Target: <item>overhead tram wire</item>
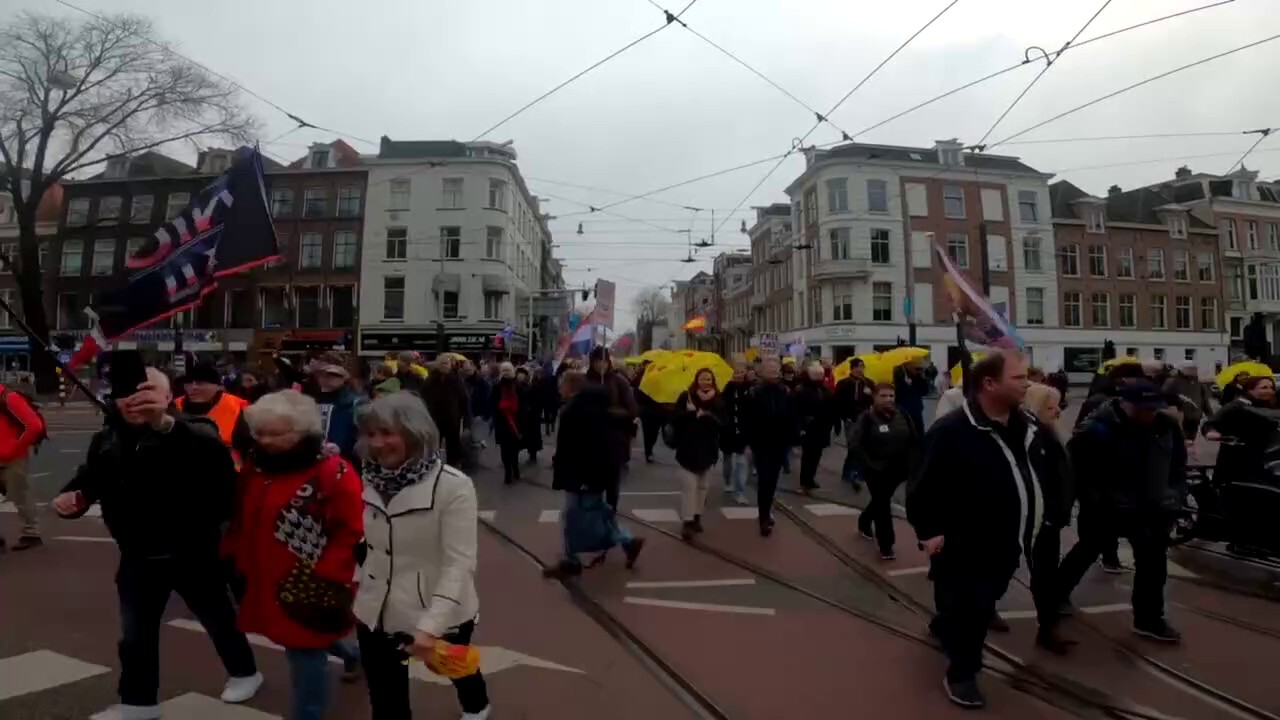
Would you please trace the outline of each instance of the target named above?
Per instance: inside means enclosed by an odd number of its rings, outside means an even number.
[[[1049,70],[1057,59],[1077,40],[1100,14],[1111,4],[1112,0],[1104,0],[1102,4],[1098,9],[1070,39],[1051,57],[1041,49],[1041,53],[1044,55],[1045,65],[1040,71],[1022,91],[999,116],[992,125],[983,135],[975,145],[980,147],[1005,118]]]
[[[572,203],[590,208],[590,213],[601,212],[619,218],[623,221],[642,224],[663,232],[678,234],[684,232],[681,230],[667,227],[657,224],[646,219],[634,218],[609,210],[604,210],[585,202],[543,192],[530,192],[535,195],[548,197],[552,199]]]
[[[168,45],[149,38],[134,34],[138,37],[146,40],[163,51],[184,60],[271,107],[284,115],[297,124],[297,129],[308,128],[332,133],[377,147],[379,143],[349,133],[345,133],[310,123],[271,100],[261,95],[237,81],[179,52]],[[124,29],[106,17],[80,7],[66,0],[56,0],[59,4],[119,29]]]
[[[1243,169],[1245,160],[1276,128],[1264,128],[1246,132],[1259,134],[1259,137],[1229,169],[1226,174],[1230,174],[1238,166]]]
[[[1235,156],[1238,150],[1232,150],[1223,152],[1189,155],[1171,156],[1096,165],[1067,168],[1055,171],[1055,175],[1061,176],[1066,174],[1147,164],[1152,164],[1193,160],[1210,159]],[[1280,152],[1280,148],[1259,150],[1251,150],[1248,154],[1255,154]]]
[[[1244,134],[1250,131],[1225,131],[1219,132],[1158,133],[1129,135],[1080,137],[1076,138],[1061,138],[1022,140],[1015,140],[1004,143],[1006,145],[1023,145],[1068,143],[1152,139],[1188,138],[1193,137],[1223,137]]]
[[[478,141],[583,76],[664,30],[688,11],[698,0],[691,0],[678,14],[673,15],[664,10],[666,17],[663,25],[644,34],[599,60],[537,97],[476,136],[472,142]]]
[[[793,141],[792,148],[778,158],[778,161],[735,206],[734,212],[741,208],[796,150],[803,148],[805,140],[822,125],[826,118],[831,115],[859,89],[874,76],[891,60],[954,6],[960,0],[951,0],[945,7],[919,28],[876,66],[832,107],[825,115],[819,115],[816,123],[801,137]],[[730,219],[728,217],[713,230],[713,235],[724,227]]]
[[[1007,142],[1068,116],[1102,102],[1151,83],[1189,69],[1280,39],[1280,34],[1276,34],[1193,62],[1147,78],[1062,112],[1005,138],[986,147],[992,149]]]

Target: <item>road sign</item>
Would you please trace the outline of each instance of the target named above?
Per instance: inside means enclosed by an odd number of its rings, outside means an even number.
[[[760,333],[759,342],[760,353],[762,357],[779,357],[778,338],[777,333]]]

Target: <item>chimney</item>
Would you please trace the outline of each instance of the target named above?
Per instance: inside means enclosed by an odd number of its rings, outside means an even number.
[[[1175,170],[1175,179],[1181,180],[1190,177],[1192,173],[1188,166],[1184,165]]]
[[[1120,186],[1114,184],[1108,188],[1108,197],[1113,197],[1118,195],[1122,193],[1122,190]]]
[[[958,166],[963,165],[962,153],[963,145],[956,137],[948,140],[936,140],[934,148],[937,154],[939,164],[947,166]]]

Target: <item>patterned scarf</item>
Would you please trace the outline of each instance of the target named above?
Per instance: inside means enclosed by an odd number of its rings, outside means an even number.
[[[371,460],[365,460],[362,464],[361,476],[364,482],[377,491],[385,503],[389,503],[401,490],[424,479],[433,463],[423,458],[418,458],[406,462],[398,468],[388,469]]]

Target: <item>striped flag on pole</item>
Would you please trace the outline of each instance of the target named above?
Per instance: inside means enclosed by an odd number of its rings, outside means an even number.
[[[999,312],[989,301],[954,264],[943,248],[934,241],[934,248],[945,270],[944,283],[958,322],[966,339],[978,345],[1021,350],[1024,345],[1015,328],[1004,313]]]

